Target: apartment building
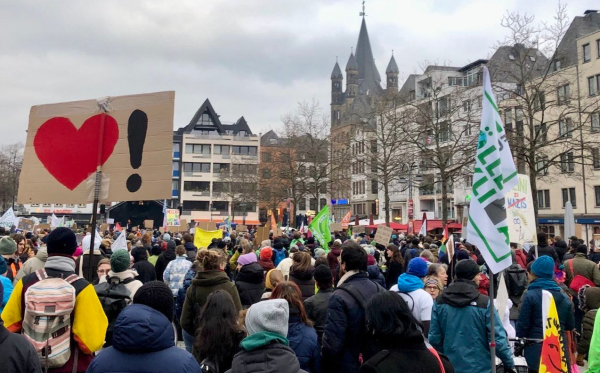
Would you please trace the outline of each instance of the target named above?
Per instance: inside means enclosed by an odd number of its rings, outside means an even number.
[[[260,149],[260,136],[254,135],[243,116],[233,123],[222,122],[208,98],[199,108],[187,126],[174,131],[173,145],[172,198],[168,203],[172,208],[181,207],[181,218],[188,221],[205,222],[209,221],[221,222],[228,217],[232,217],[236,223],[254,226],[259,225],[258,208],[258,169]]]

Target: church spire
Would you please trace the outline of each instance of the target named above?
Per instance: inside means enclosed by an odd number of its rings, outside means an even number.
[[[358,65],[358,76],[359,84],[366,89],[370,89],[372,91],[381,90],[381,78],[375,64],[368,33],[365,18],[363,17],[356,50],[356,61]]]
[[[343,76],[341,70],[337,61],[336,62],[334,68],[332,72],[331,77],[332,80],[337,79],[343,79]]]

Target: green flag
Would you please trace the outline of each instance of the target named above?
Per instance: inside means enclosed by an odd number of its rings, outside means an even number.
[[[315,217],[311,222],[308,227],[311,232],[314,236],[319,242],[323,248],[328,249],[328,244],[331,240],[331,235],[329,223],[329,209],[326,205]]]

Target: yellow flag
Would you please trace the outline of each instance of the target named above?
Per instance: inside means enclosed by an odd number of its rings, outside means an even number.
[[[544,335],[541,354],[539,370],[540,373],[568,373],[566,356],[564,354],[564,348],[565,342],[561,330],[560,324],[554,299],[550,291],[542,290],[542,307],[544,327]]]
[[[207,231],[200,228],[196,228],[194,238],[194,244],[198,249],[203,248],[207,248],[211,243],[213,238],[222,239],[222,230]]]

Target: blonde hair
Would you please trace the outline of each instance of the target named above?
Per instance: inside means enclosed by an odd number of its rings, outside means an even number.
[[[251,242],[250,241],[246,239],[242,239],[240,243],[241,248],[242,246],[243,254],[246,254],[254,252],[253,246]]]
[[[219,270],[221,265],[225,262],[226,258],[223,254],[222,250],[200,250],[197,254],[196,259],[201,267],[201,270],[206,271],[215,270]]]

